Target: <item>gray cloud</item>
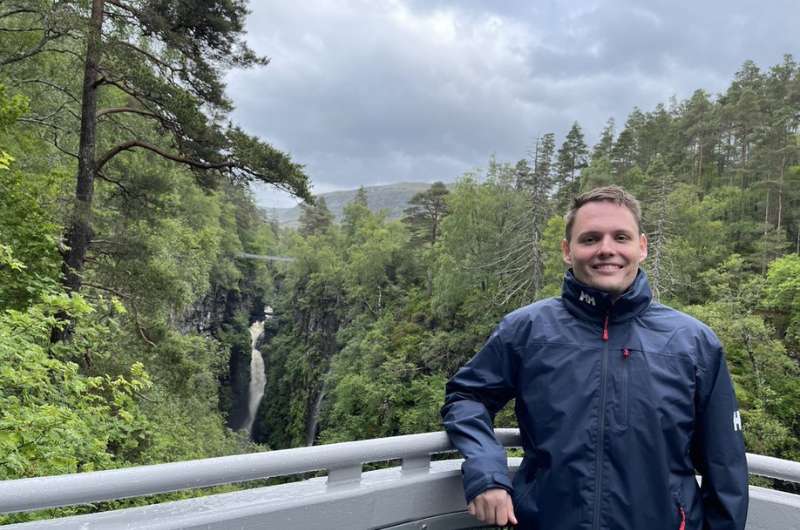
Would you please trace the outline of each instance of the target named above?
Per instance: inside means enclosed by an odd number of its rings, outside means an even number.
[[[229,89],[236,106],[235,121],[305,163],[317,192],[404,180],[453,180],[465,171],[484,164],[492,153],[502,162],[521,159],[537,134],[553,131],[560,137],[578,119],[592,143],[609,116],[622,123],[635,105],[647,111],[674,95],[683,100],[699,87],[713,93],[724,90],[743,61],[750,58],[766,69],[796,48],[793,36],[800,10],[792,0],[767,3],[741,2],[735,6],[718,0],[702,2],[611,0],[578,3],[565,1],[457,2],[411,0],[353,1],[309,0],[296,4],[261,0],[253,2],[247,37],[255,49],[273,60],[266,68],[229,74]]]

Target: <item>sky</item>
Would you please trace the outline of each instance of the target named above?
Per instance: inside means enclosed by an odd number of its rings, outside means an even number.
[[[578,121],[591,147],[608,119],[615,118],[618,132],[635,105],[646,112],[675,96],[679,102],[701,88],[713,95],[725,90],[745,60],[751,60],[765,70],[781,61],[787,52],[799,58],[800,3],[795,0],[692,0],[599,0],[595,1],[515,0],[494,1],[380,0],[251,0],[246,39],[255,52],[270,58],[268,66],[227,74],[228,92],[236,108],[232,119],[246,130],[286,152],[305,167],[315,193],[407,181],[452,182],[465,173],[486,166],[491,156],[504,163],[526,158],[537,136],[553,131],[558,146],[574,121]],[[289,196],[272,189],[258,192],[269,207],[287,207],[297,203]]]

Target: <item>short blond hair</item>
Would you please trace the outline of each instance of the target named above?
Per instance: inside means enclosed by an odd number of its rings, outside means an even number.
[[[642,233],[641,208],[639,201],[631,194],[619,186],[614,185],[596,188],[578,195],[573,199],[571,207],[565,216],[565,240],[571,241],[571,233],[578,210],[584,205],[591,202],[610,202],[620,206],[624,206],[632,213],[637,225],[639,233]]]

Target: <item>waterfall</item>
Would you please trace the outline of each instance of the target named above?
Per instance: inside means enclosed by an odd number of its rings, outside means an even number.
[[[251,344],[251,350],[250,379],[248,391],[248,414],[243,427],[252,435],[252,429],[258,408],[264,394],[264,389],[266,381],[265,367],[263,357],[260,351],[256,348],[256,344],[264,329],[265,321],[272,317],[272,307],[266,306],[264,313],[264,320],[256,321],[250,326]]]

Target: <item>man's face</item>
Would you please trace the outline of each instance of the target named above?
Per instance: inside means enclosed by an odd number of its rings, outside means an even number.
[[[633,215],[626,207],[607,201],[599,201],[583,204],[577,211],[572,228],[570,241],[562,240],[563,260],[572,267],[575,278],[582,283],[600,290],[619,295],[626,291],[635,279],[639,264],[647,255],[647,238],[639,233],[637,224]]]

